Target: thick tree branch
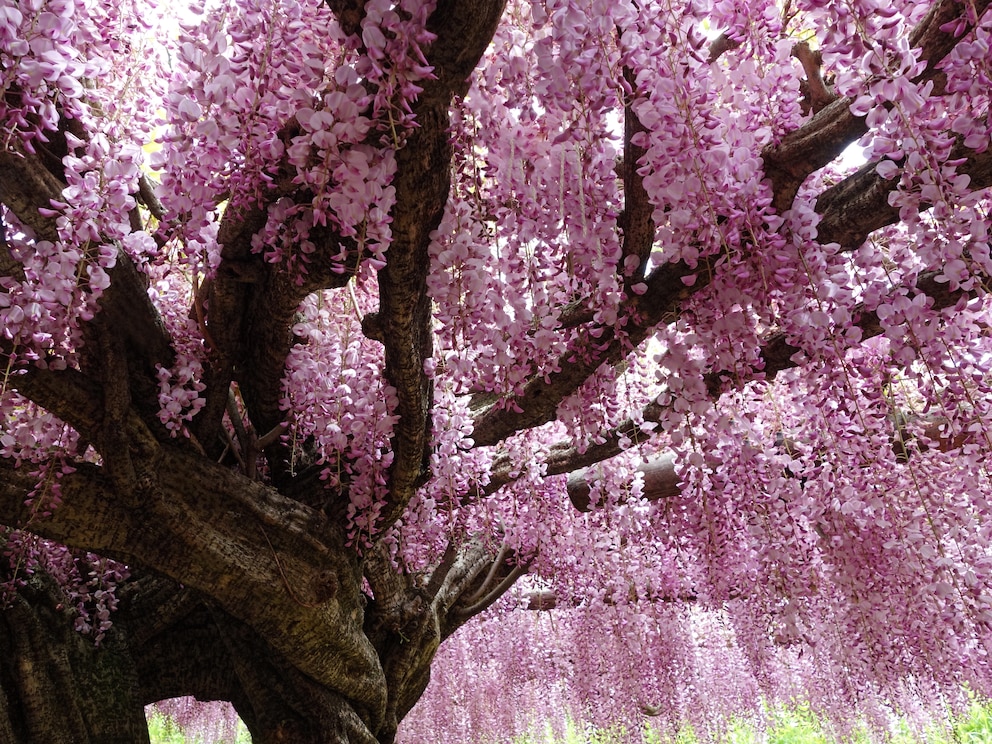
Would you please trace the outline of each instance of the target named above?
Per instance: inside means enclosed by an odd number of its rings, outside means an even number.
[[[24,153],[13,142],[10,147],[0,150],[0,202],[9,208],[23,225],[31,229],[38,239],[56,242],[58,235],[54,219],[40,214],[39,209],[52,209],[51,202],[59,200],[65,184],[41,165],[35,156]]]
[[[719,59],[725,53],[738,47],[740,42],[731,38],[726,33],[722,33],[710,43],[708,49],[707,62],[711,64]]]
[[[64,502],[49,519],[32,521],[32,531],[63,543],[154,568],[181,583],[207,593],[230,613],[267,637],[293,666],[351,701],[373,731],[380,725],[385,705],[381,666],[362,630],[358,558],[343,545],[343,537],[316,512],[201,457],[162,446],[144,463],[149,495],[136,507],[128,507],[99,468],[83,463],[61,479]],[[32,517],[23,501],[34,480],[7,461],[0,461],[0,524],[23,525]],[[335,590],[330,597],[324,589],[333,575]]]
[[[569,597],[561,598],[555,590],[551,589],[533,591],[525,597],[527,602],[524,608],[530,611],[548,611],[561,607],[573,607],[586,597]],[[698,601],[697,595],[690,591],[681,592],[675,595],[649,592],[647,596],[638,597],[636,587],[631,586],[629,595],[623,600],[627,603],[634,604],[641,602],[655,603],[653,602],[690,604]],[[610,606],[618,604],[613,595],[609,594],[603,597],[604,605]]]
[[[326,2],[338,20],[339,24],[347,35],[354,35],[360,33],[360,25],[366,14],[365,9],[365,3],[361,0],[326,0]]]
[[[803,68],[806,78],[802,87],[804,94],[804,104],[803,113],[807,113],[809,109],[815,114],[838,97],[824,80],[821,69],[822,65],[822,55],[817,51],[813,51],[807,42],[799,42],[792,48],[792,56],[798,59]]]
[[[396,390],[398,422],[394,428],[392,446],[394,460],[389,472],[389,498],[378,525],[381,529],[395,521],[428,474],[432,397],[432,385],[424,369],[424,362],[432,357],[431,301],[427,293],[430,235],[440,222],[448,196],[452,152],[448,134],[449,122],[448,111],[452,98],[467,91],[469,77],[492,38],[505,4],[502,0],[477,0],[473,2],[448,1],[440,2],[428,22],[428,28],[437,38],[425,55],[437,79],[424,81],[423,90],[413,109],[418,126],[409,133],[405,146],[397,153],[396,202],[392,215],[392,238],[385,267],[379,274],[380,311],[378,317],[385,354],[384,376]]]
[[[598,335],[587,334],[559,359],[557,372],[535,376],[526,384],[522,393],[509,399],[486,403],[477,408],[473,437],[477,447],[496,444],[517,431],[535,427],[553,420],[558,406],[563,399],[577,390],[601,365],[614,363],[642,342],[659,322],[675,314],[684,301],[694,292],[707,285],[709,278],[704,270],[691,268],[681,261],[658,267],[646,280],[647,290],[642,296],[633,296],[624,303],[621,314],[630,318],[621,337],[614,328],[602,328]],[[696,273],[696,279],[692,287],[687,286],[683,279]]]
[[[54,578],[39,570],[0,607],[0,723],[0,740],[10,744],[42,742],[71,742],[75,744],[102,744],[106,742],[148,742],[147,726],[139,697],[137,676],[129,651],[118,629],[111,629],[99,647],[72,628],[73,604]]]
[[[790,208],[797,192],[808,176],[831,162],[849,145],[867,131],[864,118],[853,115],[850,108],[854,101],[850,98],[839,98],[828,104],[799,129],[785,136],[782,141],[768,147],[763,154],[766,175],[771,182],[773,193],[773,204],[780,213]],[[922,59],[927,61],[926,69],[913,80],[918,83],[940,77],[936,67],[960,39],[940,28],[960,17],[967,17],[968,9],[956,0],[938,0],[911,33],[909,41],[911,47],[920,47]],[[981,16],[989,6],[989,0],[976,0],[973,6],[977,16]]]
[[[764,171],[771,183],[774,207],[781,213],[789,209],[800,187],[809,175],[822,168],[839,156],[844,149],[868,130],[863,117],[855,117],[850,110],[853,99],[839,97],[824,107],[806,124],[783,138],[781,142],[767,148],[763,153]]]
[[[779,332],[768,336],[761,349],[761,357],[764,363],[763,370],[766,379],[773,379],[779,372],[796,366],[802,350],[788,342],[786,334]],[[921,276],[911,292],[911,296],[924,295],[928,297],[932,308],[941,309],[951,307],[975,294],[959,289],[952,289],[948,283],[937,281],[938,272],[930,272]],[[876,312],[862,309],[854,311],[857,318],[856,326],[860,328],[865,339],[872,338],[883,333],[883,328]],[[716,374],[707,381],[710,388],[716,390],[720,389],[724,383],[723,376]]]
[[[581,343],[559,361],[560,371],[547,376],[536,376],[528,382],[522,393],[509,399],[485,403],[477,407],[474,436],[477,445],[493,445],[517,431],[543,424],[553,419],[557,406],[563,398],[577,390],[601,364],[614,362],[645,338],[653,326],[667,316],[674,317],[685,299],[708,284],[705,272],[699,272],[691,289],[684,286],[681,280],[695,272],[682,264],[671,264],[658,268],[649,278],[647,295],[629,301],[623,311],[636,320],[625,328],[627,336],[620,340],[611,329],[603,329],[600,337]],[[838,99],[825,107],[805,126],[765,152],[766,171],[773,184],[777,207],[781,212],[789,207],[800,185],[810,173],[824,166],[865,130],[864,121],[850,114],[850,99]],[[923,57],[936,63],[954,44],[947,33],[932,30],[963,12],[954,0],[942,0],[915,30],[912,39],[925,44]],[[837,216],[843,215],[847,231],[860,225],[873,229],[881,227],[879,213],[870,209],[849,212],[838,203]],[[975,157],[975,183],[979,185],[987,167]],[[865,175],[863,188],[872,192],[879,187]],[[877,196],[860,194],[860,188],[851,191],[875,205]],[[826,228],[829,237],[833,217],[830,211]],[[891,215],[883,215],[886,225],[895,218]],[[982,0],[980,11],[987,7],[989,0]],[[925,76],[935,71],[929,66]]]
[[[393,432],[392,446],[394,457],[389,476],[389,503],[380,522],[382,528],[394,522],[426,476],[430,442],[430,411],[432,404],[432,386],[424,370],[424,362],[432,356],[431,311],[427,290],[428,248],[431,232],[439,224],[448,193],[451,152],[447,137],[447,105],[430,107],[415,106],[419,127],[411,133],[406,147],[398,153],[398,169],[395,181],[397,201],[393,211],[393,239],[389,248],[386,267],[379,273],[380,321],[385,355],[384,376],[396,390],[398,419]]]
[[[429,679],[430,665],[440,643],[475,614],[465,610],[464,597],[476,589],[480,576],[497,560],[482,541],[470,540],[459,547],[450,545],[428,579],[421,575],[404,573],[395,567],[382,547],[377,545],[366,557],[365,571],[375,597],[368,607],[366,630],[382,660],[389,691],[385,728],[386,738],[422,694]],[[499,587],[491,588],[486,596],[494,601],[517,579],[519,573],[510,578],[504,576]],[[485,608],[480,603],[476,609],[480,611]]]
[[[156,194],[156,185],[150,177],[142,173],[138,179],[138,193],[136,198],[145,205],[151,215],[157,220],[161,221],[165,219],[167,215],[164,207]]]
[[[131,404],[157,436],[166,436],[156,416],[158,411],[156,365],[171,366],[174,356],[169,337],[157,311],[147,294],[147,281],[122,250],[118,250],[115,266],[107,270],[112,283],[99,297],[96,317],[83,325],[84,346],[79,350],[79,363],[85,369],[92,369],[105,382],[100,393],[104,404],[101,414],[86,414],[90,419],[103,419],[103,426],[86,432],[90,441],[97,442],[115,473],[126,481],[134,480],[127,449],[119,439],[122,417]],[[0,201],[10,209],[21,223],[31,228],[39,238],[58,241],[55,218],[43,214],[38,210],[49,209],[62,198],[63,181],[47,167],[59,168],[62,161],[9,149],[0,153]],[[20,267],[4,249],[6,273],[22,274]],[[30,373],[26,377],[15,379],[14,387],[39,383]],[[52,133],[51,146],[57,149],[65,146],[60,133]],[[47,391],[48,403],[37,402],[52,411],[53,392]],[[73,412],[64,410],[58,414],[71,423]]]
[[[104,414],[100,403],[103,397],[101,387],[88,376],[74,369],[57,370],[53,369],[43,370],[36,367],[29,367],[10,379],[12,386],[25,396],[69,424],[88,441],[100,441],[100,428]],[[8,350],[0,345],[0,352],[6,357]]]
[[[519,414],[498,406],[506,403],[490,400],[479,404],[474,438],[478,445],[492,445],[517,430],[539,425],[551,420],[561,399],[578,388],[600,363],[617,360],[622,349],[607,330],[597,341],[607,348],[598,355],[590,355],[591,363],[577,363],[574,357],[562,359],[563,371],[552,376],[550,385],[538,376],[528,384],[523,395],[511,401],[523,411]],[[815,207],[822,215],[817,239],[822,243],[837,242],[847,251],[861,245],[871,232],[899,221],[899,209],[889,206],[888,197],[894,183],[877,175],[876,163],[870,163],[822,194]],[[634,313],[641,323],[632,327],[628,325],[629,343],[635,345],[645,338],[651,327],[645,323],[675,316],[685,298],[708,284],[705,274],[700,273],[691,289],[680,285],[682,277],[692,273],[682,264],[659,267],[649,280],[649,292],[642,298],[652,304],[653,311]],[[601,461],[618,453],[621,442],[642,437],[639,423],[629,421],[620,425],[605,443],[594,445],[580,455],[572,447],[564,448],[569,454],[549,461],[549,474],[563,473]],[[965,147],[960,137],[952,150],[952,159],[964,160],[956,172],[969,176],[971,190],[982,190],[992,185],[992,148],[979,153]],[[933,281],[933,273],[920,279],[916,291],[932,296],[937,307],[946,307],[962,296]],[[763,353],[766,374],[773,374],[786,366],[779,358],[782,341],[772,341]],[[512,480],[509,468],[496,466],[487,493]],[[876,318],[868,312],[858,322],[867,337],[882,332]],[[644,421],[657,421],[660,413],[649,407],[644,413]],[[667,280],[664,284],[656,284],[659,278]]]
[[[643,277],[655,240],[654,208],[643,184],[643,177],[639,171],[641,161],[647,150],[633,142],[637,135],[647,131],[633,109],[633,93],[624,104],[624,153],[621,173],[624,187],[624,209],[617,221],[623,232],[621,268],[625,259],[632,256],[638,258],[638,266],[628,283],[640,281]],[[637,77],[631,68],[625,67],[623,73],[625,79],[633,91]]]
[[[100,437],[97,449],[103,454],[106,470],[119,493],[130,493],[137,490],[137,478],[126,436],[128,414],[131,407],[131,395],[125,353],[120,339],[102,335],[99,340],[103,382],[103,418],[100,428]]]
[[[897,416],[892,418],[891,454],[899,462],[907,462],[915,452],[926,451],[932,445],[944,453],[960,447],[970,438],[967,434],[951,435],[944,432],[945,420],[915,416]],[[638,469],[643,478],[643,496],[646,501],[655,501],[678,497],[682,491],[682,482],[676,468],[677,461],[674,453],[665,453],[644,463]],[[587,471],[578,471],[571,474],[567,483],[568,498],[577,511],[586,512],[594,508],[591,499],[591,490],[597,478]],[[797,453],[802,451],[802,445],[788,439],[775,446],[775,450]]]
[[[850,250],[859,247],[874,230],[898,222],[900,208],[889,205],[889,195],[895,186],[897,179],[883,179],[876,171],[877,161],[864,165],[856,172],[822,193],[817,200],[815,209],[822,217],[818,227],[817,239],[821,243],[838,243],[842,248]],[[965,161],[957,167],[956,173],[969,176],[969,190],[979,191],[992,185],[992,148],[979,153],[964,146],[962,138],[958,137],[948,159]],[[930,206],[925,203],[920,205],[922,211]]]
[[[676,470],[676,460],[674,454],[666,453],[645,463],[638,468],[644,480],[643,492],[647,500],[657,500],[675,497],[681,493],[681,479]],[[575,509],[581,512],[590,511],[593,507],[591,500],[591,490],[593,484],[590,480],[590,474],[585,471],[578,471],[570,475],[567,484],[568,497]]]
[[[222,446],[221,429],[231,383],[237,380],[249,417],[257,431],[269,431],[283,420],[280,383],[284,374],[286,357],[295,342],[291,330],[300,303],[314,291],[344,287],[351,278],[358,256],[357,244],[326,225],[313,227],[308,236],[315,249],[307,255],[300,253],[279,263],[267,263],[252,247],[252,237],[266,225],[268,206],[286,195],[299,204],[311,204],[313,194],[296,186],[287,156],[264,203],[225,210],[217,239],[222,248],[222,260],[214,276],[204,281],[194,311],[204,313],[203,334],[210,347],[205,374],[205,405],[192,425],[195,433],[207,451],[216,457]],[[271,444],[270,462],[275,476],[282,476],[285,456],[278,441]],[[278,135],[287,145],[298,132],[298,126],[293,118]],[[350,248],[345,272],[335,258],[343,245]],[[305,262],[306,272],[299,271],[295,261]]]
[[[490,607],[510,589],[515,582],[529,570],[529,564],[518,564],[510,568],[500,581],[493,586],[475,602],[457,607],[456,612],[458,616],[466,620],[484,611]]]
[[[642,427],[643,423],[649,424],[661,422],[667,408],[654,401],[643,409],[638,417],[629,419],[601,437],[602,441],[590,445],[581,451],[570,442],[559,442],[551,447],[546,459],[545,472],[547,476],[570,474],[580,479],[585,475],[575,472],[620,454],[629,443],[636,443],[650,436]],[[762,345],[760,356],[763,361],[761,372],[766,379],[771,380],[781,371],[795,367],[801,357],[801,349],[789,343],[787,335],[780,332],[769,335]],[[947,282],[937,282],[938,272],[931,272],[920,277],[910,293],[927,295],[933,309],[945,309],[974,295],[961,289],[952,290]],[[470,495],[472,499],[491,494],[501,487],[516,480],[520,466],[504,453],[496,456],[493,464],[489,483],[478,492]],[[706,386],[715,400],[729,387],[739,389],[746,381],[736,375],[714,372],[706,376]],[[884,331],[876,313],[862,308],[854,311],[856,326],[860,328],[865,339],[880,335]],[[578,497],[580,501],[588,496],[588,488]],[[570,493],[575,489],[570,484]],[[670,488],[673,482],[669,479]]]

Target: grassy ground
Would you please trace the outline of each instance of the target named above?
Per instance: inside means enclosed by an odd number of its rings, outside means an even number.
[[[742,719],[731,721],[716,738],[723,744],[873,744],[877,741],[866,732],[856,732],[841,743],[808,708],[800,707],[771,710],[769,717],[771,723],[766,731],[760,732],[750,723]],[[922,736],[914,735],[905,721],[895,723],[888,744],[992,744],[992,703],[974,702],[966,714],[942,726],[936,724]],[[245,727],[240,723],[234,738],[206,738],[186,732],[168,716],[152,711],[148,717],[151,744],[251,744],[251,739]],[[520,737],[490,744],[631,744],[636,738],[621,730],[592,730],[570,721],[566,729],[564,738],[556,738],[551,734]],[[698,744],[700,738],[690,729],[683,729],[676,737],[662,736],[649,730],[642,737],[643,744]]]
[[[185,730],[171,718],[157,711],[146,713],[151,744],[251,744],[251,738],[244,724],[239,723],[235,738],[218,738],[211,736],[196,735]]]
[[[876,744],[879,740],[878,733],[873,736],[866,730],[857,731],[841,740],[805,706],[793,708],[780,708],[769,713],[770,724],[765,731],[758,731],[753,724],[743,719],[731,720],[713,739],[723,744]],[[935,724],[922,734],[914,734],[906,721],[896,721],[886,744],[992,744],[992,703],[974,702],[966,714],[942,725]],[[552,734],[518,737],[509,744],[630,744],[639,739],[623,730],[590,730],[574,723],[568,723],[564,738],[557,738]],[[697,744],[701,740],[691,728],[685,728],[674,737],[661,735],[651,730],[645,731],[640,740],[644,744]],[[506,744],[500,741],[491,744]]]

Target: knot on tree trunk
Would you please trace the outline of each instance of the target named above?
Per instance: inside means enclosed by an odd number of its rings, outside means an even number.
[[[404,591],[386,599],[375,603],[368,614],[375,628],[385,630],[400,637],[401,641],[408,641],[418,635],[418,631],[430,617],[431,599],[425,590],[417,586],[409,586]]]

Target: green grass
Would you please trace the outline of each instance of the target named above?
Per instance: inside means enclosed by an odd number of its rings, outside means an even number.
[[[251,744],[251,738],[244,724],[239,722],[235,739],[212,739],[208,741],[203,737],[192,735],[188,733],[171,718],[157,711],[153,711],[146,716],[151,744]]]
[[[789,707],[780,706],[766,711],[769,723],[767,731],[759,732],[752,723],[742,718],[729,719],[714,739],[722,744],[873,744],[875,740],[864,730],[856,731],[841,742],[829,731],[829,727],[805,704]],[[992,744],[992,702],[973,701],[968,711],[945,725],[934,724],[922,737],[914,735],[906,721],[898,721],[887,744]],[[548,724],[541,733],[522,736],[494,744],[630,744],[633,739],[623,727],[596,729],[568,719],[563,738],[556,738]],[[153,711],[148,717],[151,744],[251,744],[251,738],[243,724],[239,725],[235,740],[207,740],[186,734],[170,717]],[[699,744],[699,739],[692,727],[686,726],[674,736],[662,735],[647,727],[642,736],[643,744]]]
[[[154,712],[146,716],[148,722],[149,736],[152,744],[186,744],[185,735],[176,723],[170,718],[158,712]]]
[[[751,721],[741,718],[730,719],[712,738],[722,744],[877,744],[878,736],[873,737],[866,729],[858,729],[841,740],[806,704],[790,707],[780,706],[767,711],[768,728],[760,732]],[[992,702],[980,702],[975,700],[966,713],[942,725],[935,723],[922,736],[914,734],[905,720],[897,722],[886,744],[992,744]],[[555,738],[549,725],[542,734],[516,737],[509,744],[629,744],[637,739],[620,727],[591,730],[571,720],[566,723],[564,738]],[[699,744],[700,739],[690,725],[673,736],[660,734],[648,727],[642,735],[642,744]]]
[[[973,701],[967,715],[957,721],[954,729],[955,741],[964,744],[986,744],[992,741],[992,705]]]

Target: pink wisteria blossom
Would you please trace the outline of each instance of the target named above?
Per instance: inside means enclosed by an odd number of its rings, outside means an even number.
[[[894,711],[915,715],[991,693],[992,563],[990,248],[992,17],[987,0],[697,0],[659,3],[624,0],[207,0],[185,3],[0,0],[0,641],[13,652],[0,660],[0,728],[20,741],[142,741],[145,703],[185,696],[232,703],[257,741],[313,742],[476,741],[574,725],[671,733],[688,724],[703,739],[719,740],[735,716],[762,723],[777,702],[800,699],[844,736],[858,722],[883,730]]]

